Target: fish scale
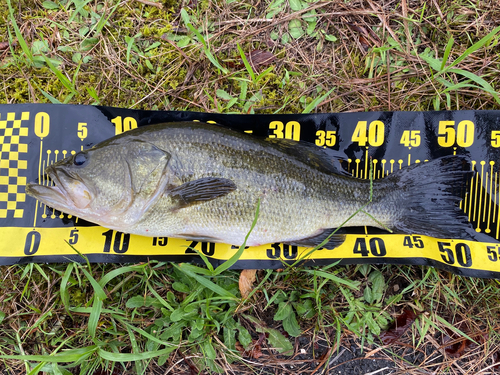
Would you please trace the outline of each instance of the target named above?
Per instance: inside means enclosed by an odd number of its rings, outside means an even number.
[[[334,228],[340,225],[356,210],[360,207],[360,200],[349,202],[340,202],[339,207],[331,207],[333,196],[350,196],[350,190],[360,190],[360,196],[369,197],[369,186],[363,180],[335,181],[340,177],[326,174],[287,156],[272,148],[266,142],[220,128],[194,128],[192,132],[186,132],[185,127],[170,130],[168,137],[162,137],[160,132],[154,144],[175,156],[179,164],[183,166],[178,172],[182,182],[209,176],[231,179],[237,186],[236,190],[221,198],[186,208],[177,213],[180,224],[171,236],[177,237],[193,233],[200,234],[204,237],[214,237],[230,243],[241,243],[248,232],[255,215],[258,200],[261,199],[259,219],[248,243],[253,245],[278,241],[277,232],[281,240],[292,241],[311,236],[324,228]],[[175,205],[167,194],[160,199],[154,213],[155,221],[146,216],[139,225],[155,222],[147,228],[156,233],[171,225],[171,219],[157,214],[159,212],[168,212]],[[151,139],[151,134],[140,138],[145,140]],[[368,222],[366,215],[359,215],[364,217],[361,221]],[[224,137],[217,136],[221,132],[226,132]]]

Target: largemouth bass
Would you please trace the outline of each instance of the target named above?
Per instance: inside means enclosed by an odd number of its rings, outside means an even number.
[[[371,202],[347,222],[346,220],[370,200],[370,181],[352,178],[336,168],[324,150],[307,143],[274,139],[262,139],[214,125],[195,122],[177,122],[141,127],[114,137],[47,167],[46,171],[56,186],[28,184],[27,193],[50,207],[118,231],[146,236],[173,237],[239,245],[243,243],[254,219],[258,202],[260,206],[258,221],[247,242],[251,246],[277,242],[306,246],[317,246],[339,226],[372,226],[400,233],[418,234],[441,238],[464,238],[471,228],[464,213],[458,207],[460,188],[470,171],[463,171],[468,162],[464,156],[448,156],[402,169],[384,178],[373,181]],[[338,246],[344,241],[344,234],[335,234],[324,247],[331,248]]]

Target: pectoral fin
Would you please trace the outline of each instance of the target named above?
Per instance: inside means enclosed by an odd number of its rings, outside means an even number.
[[[178,201],[178,208],[181,208],[208,201],[227,195],[236,189],[234,182],[228,179],[222,178],[205,177],[193,181],[187,182],[173,189],[168,192],[174,200]]]

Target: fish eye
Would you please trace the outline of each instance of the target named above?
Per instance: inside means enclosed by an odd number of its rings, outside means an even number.
[[[81,152],[77,154],[76,154],[73,161],[74,165],[78,166],[82,166],[88,159],[87,155],[85,153]]]

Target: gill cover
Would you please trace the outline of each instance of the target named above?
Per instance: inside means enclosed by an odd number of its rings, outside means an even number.
[[[155,190],[159,182],[158,179],[162,177],[165,171],[167,165],[170,159],[170,154],[160,149],[151,143],[138,140],[134,140],[124,145],[127,149],[125,158],[129,171],[131,188],[136,193]]]
[[[162,194],[167,184],[176,179],[174,172],[169,170],[168,164],[171,159],[171,155],[167,152],[157,147],[151,143],[138,140],[133,140],[127,143],[105,146],[111,149],[115,148],[116,154],[120,155],[125,165],[124,174],[129,177],[125,179],[123,199],[118,206],[114,207],[113,214],[117,216],[116,220],[120,220],[121,215],[124,224],[132,224],[138,221],[144,213]]]

